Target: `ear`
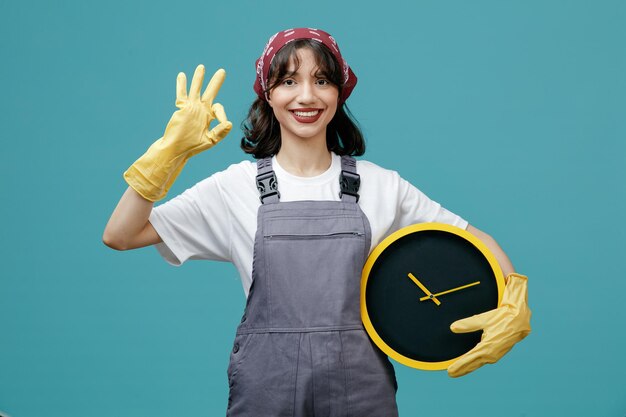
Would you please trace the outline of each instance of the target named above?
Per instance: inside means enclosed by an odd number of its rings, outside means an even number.
[[[273,108],[272,101],[270,97],[270,93],[272,92],[267,92],[269,93],[265,93],[266,102],[270,105],[269,106]]]

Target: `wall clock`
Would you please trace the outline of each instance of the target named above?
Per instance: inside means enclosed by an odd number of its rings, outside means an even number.
[[[372,251],[363,268],[361,284],[361,315],[366,330],[375,344],[390,357],[407,366],[425,370],[444,370],[459,357],[473,348],[481,339],[482,331],[457,335],[449,329],[452,322],[499,307],[505,284],[503,274],[494,256],[484,243],[469,232],[454,226],[438,223],[422,223],[405,227],[388,236]]]

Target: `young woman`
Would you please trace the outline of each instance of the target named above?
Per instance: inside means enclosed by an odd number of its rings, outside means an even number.
[[[301,28],[282,31],[271,37],[257,63],[257,75],[254,88],[258,96],[250,109],[240,147],[258,159],[256,163],[245,161],[218,172],[164,204],[153,209],[153,202],[164,197],[188,158],[214,145],[232,129],[221,105],[212,102],[224,79],[224,70],[218,70],[201,97],[204,67],[197,67],[188,96],[184,73],[177,78],[177,108],[162,137],[123,174],[130,186],[118,204],[104,232],[103,241],[112,248],[125,250],[154,244],[169,264],[180,265],[188,259],[209,259],[233,262],[241,276],[248,302],[235,338],[228,369],[230,416],[307,416],[312,415],[397,416],[395,374],[388,358],[371,343],[360,322],[359,293],[361,270],[370,251],[385,237],[403,226],[423,222],[443,222],[466,229],[481,239],[493,251],[509,281],[505,291],[506,307],[478,320],[489,340],[448,371],[458,377],[488,362],[494,362],[530,331],[525,296],[525,277],[515,274],[508,258],[493,239],[433,201],[394,172],[352,157],[364,154],[365,146],[362,134],[349,115],[345,102],[358,81],[332,37],[321,30]],[[478,324],[457,322],[456,331]],[[209,123],[216,118],[219,124],[209,132]]]

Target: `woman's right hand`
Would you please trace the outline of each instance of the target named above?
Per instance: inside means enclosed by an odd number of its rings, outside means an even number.
[[[202,86],[205,73],[204,65],[200,65],[196,68],[188,96],[187,91],[187,80],[184,73],[180,72],[177,77],[176,94],[176,105],[179,109],[174,113],[167,126],[163,138],[176,153],[187,154],[188,158],[212,147],[226,136],[232,128],[232,124],[227,120],[223,105],[213,102],[225,78],[226,74],[223,69],[219,69],[212,77],[204,93],[200,96]],[[209,125],[216,118],[220,122],[210,131]]]
[[[163,137],[155,142],[142,157],[137,160],[124,174],[124,178],[131,187],[147,200],[154,202],[164,197],[189,158],[213,146],[225,137],[232,128],[232,124],[228,121],[224,110],[221,104],[213,102],[225,78],[225,72],[222,68],[215,73],[201,97],[200,94],[205,72],[204,66],[199,64],[194,74],[188,96],[186,88],[186,78],[184,73],[179,73],[177,79],[177,94],[176,105],[179,109],[173,115],[168,123]],[[219,124],[209,131],[210,124],[216,117]]]

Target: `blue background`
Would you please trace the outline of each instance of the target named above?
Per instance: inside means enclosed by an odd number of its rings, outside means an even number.
[[[400,415],[473,416],[626,416],[625,304],[626,122],[626,3],[619,1],[387,1],[383,2],[135,1],[102,2],[4,1],[0,3],[1,91],[0,212],[4,220],[0,240],[0,409],[13,417],[186,416],[224,415],[227,401],[226,367],[234,333],[245,300],[235,269],[229,264],[192,261],[177,269],[166,264],[153,248],[117,253],[102,244],[100,235],[126,185],[121,173],[160,135],[174,109],[176,73],[183,70],[190,77],[199,62],[210,72],[223,66],[229,74],[219,96],[235,126],[241,123],[253,98],[254,61],[270,35],[283,28],[302,26],[321,27],[334,35],[360,80],[349,103],[368,140],[367,159],[398,172],[431,197],[496,238],[520,272],[528,274],[534,332],[500,361],[459,379],[450,379],[445,372],[421,372],[398,365]],[[203,178],[246,157],[238,147],[241,132],[235,129],[224,142],[190,161],[169,194],[176,195]]]

